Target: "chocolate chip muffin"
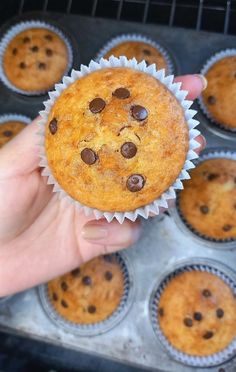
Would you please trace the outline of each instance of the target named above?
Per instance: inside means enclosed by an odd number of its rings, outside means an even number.
[[[162,52],[152,45],[146,42],[140,41],[133,41],[125,41],[118,44],[111,48],[104,56],[104,58],[108,58],[112,55],[116,57],[125,56],[129,59],[131,59],[135,57],[138,62],[140,62],[144,59],[148,66],[149,65],[155,63],[158,70],[159,69],[164,69],[168,70],[168,67],[166,58]]]
[[[0,124],[0,148],[8,142],[22,130],[23,130],[26,124],[22,122],[18,121],[7,121],[7,122]]]
[[[114,67],[95,71],[77,80],[65,89],[56,100],[49,113],[46,127],[45,150],[50,170],[62,189],[68,193],[71,197],[84,205],[104,211],[117,212],[132,211],[153,201],[157,198],[171,186],[179,175],[184,165],[189,146],[189,131],[185,116],[184,110],[176,98],[163,84],[153,77],[143,72],[129,68],[121,67]]]
[[[226,128],[236,130],[236,107],[232,98],[236,96],[236,55],[223,58],[212,65],[209,69],[205,75],[208,81],[208,87],[203,91],[202,96],[203,102],[212,119]]]
[[[59,82],[66,71],[68,64],[68,50],[65,41],[53,31],[45,28],[31,28],[23,31],[16,35],[7,45],[3,58],[3,69],[7,78],[12,85],[21,90],[28,92],[35,92],[46,91],[53,87],[55,83]]]
[[[219,239],[236,238],[236,161],[229,159],[217,158],[204,161],[191,171],[191,180],[184,182],[184,190],[180,192],[178,199],[178,203],[180,211],[184,218],[193,228],[197,232],[206,237],[210,238]]]
[[[101,322],[111,316],[118,307],[121,301],[124,291],[124,276],[120,265],[115,256],[105,256],[96,258],[67,274],[51,281],[48,285],[48,291],[51,302],[56,311],[65,319],[77,324],[89,324]]]
[[[182,352],[194,356],[208,356],[223,350],[232,342],[236,335],[236,300],[230,287],[221,279],[217,276],[208,272],[196,271],[186,271],[172,278],[163,291],[160,298],[157,317],[162,332],[173,347]]]

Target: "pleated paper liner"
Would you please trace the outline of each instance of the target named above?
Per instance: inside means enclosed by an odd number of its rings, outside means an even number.
[[[203,100],[202,96],[198,97],[198,102],[201,109],[204,114],[209,120],[210,121],[209,125],[209,129],[210,129],[215,133],[229,139],[235,139],[236,141],[236,127],[235,129],[228,127],[225,126],[221,123],[216,121],[206,106]],[[227,49],[219,52],[214,55],[208,59],[201,69],[199,74],[205,75],[214,64],[222,59],[226,57],[232,56],[236,56],[236,49]],[[234,104],[233,100],[232,99],[232,104]]]
[[[24,115],[13,113],[10,113],[6,114],[0,115],[0,125],[10,121],[18,121],[23,123],[24,124],[30,124],[32,121],[32,119]]]
[[[226,348],[219,352],[208,356],[194,356],[177,350],[168,340],[162,332],[158,319],[158,309],[161,296],[167,285],[170,281],[181,273],[195,271],[207,272],[217,276],[221,279],[231,288],[234,295],[236,296],[236,280],[235,273],[226,266],[217,261],[205,258],[193,258],[178,263],[170,270],[164,274],[160,280],[155,286],[151,296],[149,305],[150,317],[154,332],[160,342],[164,348],[173,359],[185,365],[196,367],[212,367],[224,363],[234,357],[236,353],[236,336],[233,340]]]
[[[95,58],[95,61],[98,62],[102,58],[114,47],[122,43],[127,42],[141,42],[149,44],[160,52],[164,58],[166,62],[167,68],[166,73],[168,74],[172,74],[176,73],[177,67],[176,68],[176,63],[173,56],[171,56],[170,52],[162,45],[153,40],[145,35],[132,33],[133,34],[123,34],[113,38],[108,41],[98,52]]]
[[[97,219],[104,218],[109,222],[116,218],[121,224],[126,218],[134,222],[139,215],[144,218],[148,218],[150,214],[159,215],[159,207],[168,208],[167,201],[176,197],[175,190],[183,189],[182,181],[190,178],[188,171],[195,166],[191,160],[199,158],[195,151],[199,146],[196,137],[201,133],[194,128],[200,123],[196,120],[192,118],[197,114],[195,110],[190,109],[192,102],[185,99],[187,95],[186,91],[181,90],[181,83],[173,83],[174,75],[165,76],[164,69],[157,71],[154,64],[147,67],[144,61],[138,63],[135,59],[129,60],[125,56],[118,58],[112,56],[107,60],[101,59],[99,63],[91,61],[88,67],[82,64],[80,72],[73,70],[71,76],[64,77],[62,84],[57,84],[54,91],[49,93],[49,100],[44,102],[45,110],[40,112],[41,118],[39,122],[39,136],[40,156],[41,160],[39,164],[43,169],[42,175],[48,177],[48,184],[54,185],[53,191],[59,193],[61,197],[66,197],[68,201],[80,209],[82,208],[87,216],[92,214]],[[151,203],[132,211],[120,212],[106,212],[86,206],[71,198],[60,186],[54,177],[49,167],[45,150],[45,128],[50,111],[56,100],[64,90],[74,82],[84,76],[95,71],[107,68],[115,68],[117,67],[125,67],[144,72],[152,76],[166,86],[174,95],[184,110],[185,117],[189,130],[189,149],[186,155],[186,160],[182,169],[176,180],[162,195]]]
[[[218,239],[210,237],[200,233],[191,225],[183,214],[180,207],[179,198],[180,192],[178,191],[176,199],[176,208],[172,209],[171,213],[173,216],[178,226],[184,230],[184,232],[195,238],[197,242],[205,245],[211,248],[217,249],[221,249],[225,250],[228,249],[233,250],[231,249],[236,249],[236,238]],[[217,148],[219,147],[205,150],[195,162],[195,166],[196,166],[207,160],[217,158],[228,159],[236,161],[236,151],[231,150],[226,148]]]
[[[123,253],[115,253],[108,256],[116,260],[120,266],[123,274],[124,282],[124,288],[123,295],[119,304],[117,308],[106,320],[95,323],[87,324],[80,324],[72,322],[63,317],[57,312],[52,303],[49,297],[48,292],[48,288],[47,284],[43,285],[39,287],[39,294],[42,305],[46,313],[55,325],[63,329],[67,332],[80,336],[93,336],[107,332],[114,327],[118,325],[127,314],[133,302],[134,294],[134,290],[133,273],[132,268],[125,254]]]
[[[42,95],[46,93],[50,88],[47,90],[43,90],[27,91],[16,87],[8,78],[5,73],[4,68],[4,57],[5,51],[7,47],[14,37],[23,31],[34,28],[40,28],[51,31],[58,35],[64,42],[66,46],[67,50],[68,59],[67,63],[67,67],[61,77],[69,72],[72,66],[73,60],[73,50],[71,44],[69,40],[61,30],[53,25],[47,22],[36,20],[28,20],[26,21],[22,21],[9,28],[9,29],[3,36],[0,42],[0,78],[4,85],[9,89],[16,93],[22,94],[28,96],[33,96]]]

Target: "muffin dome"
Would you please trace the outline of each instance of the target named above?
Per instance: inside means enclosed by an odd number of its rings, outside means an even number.
[[[156,199],[172,185],[182,170],[189,147],[189,131],[183,108],[172,93],[158,80],[146,73],[129,68],[118,67],[116,68],[105,68],[91,73],[77,80],[65,89],[56,100],[49,113],[46,129],[45,147],[48,164],[54,177],[62,189],[66,191],[72,198],[87,206],[104,211],[119,212],[133,210],[149,203]]]

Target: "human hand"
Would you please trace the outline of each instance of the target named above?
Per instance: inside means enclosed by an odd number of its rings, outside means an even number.
[[[41,176],[37,146],[37,118],[17,136],[0,150],[0,289],[0,297],[31,287],[65,273],[98,255],[109,253],[128,247],[138,240],[140,233],[140,226],[138,221],[134,223],[127,220],[121,225],[115,221],[108,223],[104,219],[97,221],[87,217],[64,199],[59,199],[56,193],[52,193],[52,187],[46,184],[46,178]],[[194,99],[200,94],[204,87],[204,81],[197,75],[178,77],[176,81],[182,81],[182,88],[189,91],[188,99]],[[203,137],[199,135],[198,140],[200,144],[199,151],[204,147],[205,141]]]

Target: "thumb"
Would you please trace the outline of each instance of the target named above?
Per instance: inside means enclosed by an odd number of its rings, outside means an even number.
[[[99,220],[95,220],[85,221],[89,219],[84,216],[84,221],[81,221],[81,225],[78,238],[79,242],[80,255],[83,262],[85,262],[97,256],[114,252],[128,247],[136,242],[139,238],[141,234],[141,226],[139,221],[133,222],[126,220],[121,224],[115,220],[109,223],[104,219]]]

